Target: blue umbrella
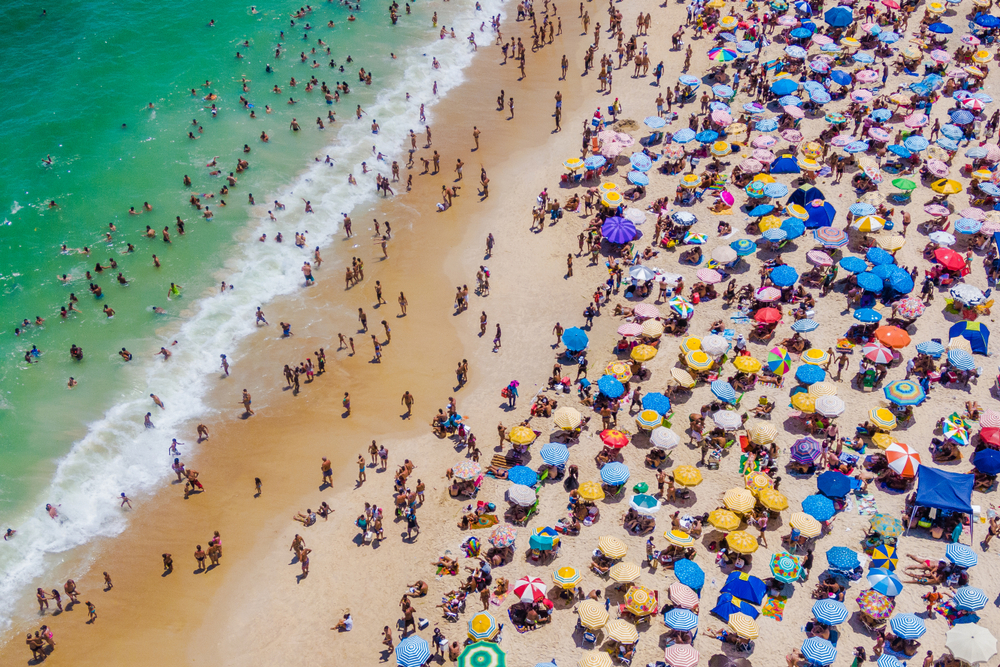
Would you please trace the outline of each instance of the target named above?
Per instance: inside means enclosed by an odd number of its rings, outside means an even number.
[[[1000,472],[1000,451],[988,448],[979,451],[975,453],[971,460],[976,469],[988,475],[994,475]]]
[[[834,69],[829,73],[829,77],[836,83],[842,85],[848,85],[852,83],[852,79],[850,74],[842,70]]]
[[[718,399],[727,403],[733,403],[736,399],[736,394],[735,390],[730,383],[723,380],[714,380],[711,385],[711,391]]]
[[[890,619],[889,624],[891,629],[894,634],[904,639],[917,639],[927,632],[923,619],[911,613],[905,614],[900,614]]]
[[[430,660],[431,655],[427,641],[415,634],[413,634],[400,640],[399,644],[395,647],[395,655],[398,667],[420,667]]]
[[[907,294],[911,292],[915,286],[913,281],[909,274],[904,271],[906,270],[899,269],[893,272],[888,281],[888,286],[898,293]]]
[[[778,121],[772,118],[763,119],[755,123],[755,129],[762,132],[772,132],[778,128]]]
[[[845,497],[851,488],[851,478],[838,471],[828,471],[821,474],[817,479],[817,485],[819,492],[830,498],[840,498]]]
[[[606,164],[606,158],[597,154],[596,156],[591,156],[585,159],[584,164],[587,169],[597,169]]]
[[[978,159],[986,157],[988,151],[984,147],[976,146],[972,146],[965,152],[965,156],[974,159]]]
[[[812,12],[811,6],[808,1],[803,0],[794,3],[794,6],[797,11],[805,16],[810,16]],[[810,22],[805,22],[809,25],[814,25]]]
[[[794,268],[788,265],[781,265],[774,268],[771,272],[770,277],[775,286],[782,287],[791,286],[797,281],[799,276]]]
[[[873,111],[869,116],[874,120],[879,122],[883,122],[887,121],[891,118],[892,114],[889,110],[882,108]]]
[[[865,272],[857,275],[857,283],[863,290],[873,292],[881,292],[884,286],[882,279],[870,272]]]
[[[719,597],[716,606],[709,612],[723,619],[723,621],[728,622],[730,615],[736,613],[743,613],[755,619],[759,616],[760,612],[752,605],[728,593],[722,593]]]
[[[851,24],[854,20],[852,10],[846,7],[835,7],[826,11],[824,15],[824,19],[829,26],[836,27],[845,27]]]
[[[916,347],[917,351],[935,358],[939,358],[944,353],[945,349],[941,343],[934,341],[928,341],[918,344]]]
[[[973,98],[979,99],[985,103],[990,104],[993,102],[993,98],[985,92],[977,92],[972,95]]]
[[[752,41],[742,40],[737,43],[736,47],[739,52],[744,53],[751,53],[756,50],[756,46]]]
[[[536,533],[530,535],[529,542],[529,547],[541,551],[548,551],[553,549],[555,545],[555,536],[544,533]]]
[[[870,204],[863,202],[857,202],[850,207],[849,210],[854,216],[865,216],[874,214],[877,209]]]
[[[738,41],[737,37],[732,33],[728,32],[717,33],[717,37],[725,41],[730,42],[734,42]]]
[[[627,180],[635,185],[641,186],[645,186],[649,185],[650,180],[648,175],[638,171],[630,171],[627,176]]]
[[[682,129],[673,134],[672,141],[681,144],[685,144],[695,139],[696,133],[689,128],[682,128]]]
[[[833,502],[825,496],[816,494],[806,497],[802,502],[802,508],[804,512],[819,521],[826,521],[833,517],[836,511]]]
[[[731,107],[723,102],[716,100],[714,100],[709,103],[709,107],[711,111],[720,110],[724,111],[727,113],[732,113]]]
[[[783,197],[788,194],[788,187],[781,183],[769,183],[764,185],[764,194],[768,196],[768,197],[777,198]]]
[[[960,125],[966,125],[972,123],[975,118],[973,114],[967,110],[963,109],[960,109],[951,113],[951,119],[953,124]]]
[[[824,381],[826,377],[826,372],[822,367],[810,364],[804,364],[799,366],[796,370],[795,376],[798,381],[804,384],[809,385]]]
[[[801,319],[792,324],[790,328],[794,331],[801,333],[805,333],[810,332],[818,328],[819,324],[815,320],[809,319]]]
[[[666,626],[678,631],[689,631],[698,627],[699,622],[698,615],[687,609],[679,608],[675,608],[664,614],[664,622]]]
[[[719,133],[715,131],[711,130],[706,130],[696,134],[695,139],[696,140],[704,144],[712,143],[716,141],[719,137]]]
[[[763,232],[762,237],[769,241],[774,242],[779,242],[785,240],[787,237],[787,232],[782,229],[770,229]]]
[[[831,664],[836,660],[837,650],[835,646],[827,640],[817,637],[810,637],[805,640],[801,648],[801,653],[806,660],[813,664],[823,666]]]
[[[791,78],[785,78],[776,80],[771,86],[771,92],[779,96],[788,95],[798,90],[799,84]]]
[[[912,156],[912,152],[903,145],[896,144],[892,144],[887,146],[887,150],[902,158],[908,158]]]
[[[657,116],[653,116],[644,118],[644,124],[648,127],[652,129],[658,129],[663,127],[666,125],[666,121],[662,118]]]
[[[955,124],[947,123],[940,128],[943,137],[958,141],[964,136],[963,130]]]
[[[953,601],[958,608],[974,611],[983,609],[986,605],[988,601],[987,595],[981,590],[977,588],[968,586],[957,589],[953,596]]]
[[[569,455],[568,449],[565,444],[554,442],[550,442],[542,446],[539,453],[543,461],[550,465],[558,466],[563,465],[568,461]]]
[[[736,571],[730,573],[725,584],[720,591],[722,593],[729,593],[738,598],[749,602],[756,605],[761,604],[767,592],[767,587],[761,579],[755,576]]]
[[[748,215],[755,217],[759,217],[767,215],[774,211],[775,206],[771,204],[762,204],[756,206],[748,212]]]
[[[961,370],[973,370],[976,366],[975,361],[971,354],[961,349],[954,349],[948,351],[948,360],[949,364]]]
[[[753,254],[757,249],[756,243],[749,239],[739,239],[730,243],[730,247],[736,251],[738,256],[747,256]]]
[[[957,543],[952,543],[947,546],[945,555],[947,559],[956,565],[963,568],[968,568],[974,566],[978,563],[978,556],[967,546]]]
[[[614,216],[607,219],[601,227],[601,232],[604,238],[612,243],[619,244],[628,243],[639,235],[634,223],[624,218],[618,216]]]
[[[531,487],[537,483],[538,479],[537,473],[532,469],[522,465],[518,465],[509,469],[507,477],[508,481],[513,483]]]
[[[701,81],[699,78],[692,75],[685,74],[678,77],[679,82],[683,85],[688,86],[692,86],[696,87],[700,85]]]
[[[803,222],[797,219],[789,218],[782,222],[780,229],[786,232],[788,239],[792,239],[797,238],[803,235],[805,231],[805,226]]]
[[[857,553],[846,547],[832,547],[826,553],[826,555],[829,566],[835,569],[846,571],[853,570],[861,564]],[[829,499],[822,496],[818,496],[831,503]]]
[[[875,265],[886,264],[891,264],[895,263],[894,257],[889,253],[881,248],[873,247],[866,252],[866,257],[867,261]]]
[[[688,559],[682,559],[675,562],[674,567],[674,574],[678,581],[697,591],[703,587],[705,582],[705,575],[703,570],[695,563]]]
[[[837,53],[842,52],[842,47],[833,43],[822,45],[820,50],[824,52]]]
[[[812,31],[800,27],[800,28],[793,29],[790,33],[791,37],[798,39],[806,39],[812,36]]]
[[[721,84],[715,84],[712,88],[714,94],[720,97],[725,98],[729,98],[733,96],[735,91],[731,87]]]
[[[641,172],[645,172],[652,168],[652,161],[648,156],[643,153],[635,153],[630,158],[630,163],[633,169]]]
[[[853,54],[852,59],[856,62],[864,63],[869,64],[874,62],[874,57],[870,54],[862,52],[857,53]]]
[[[562,338],[562,343],[570,350],[577,351],[586,349],[589,344],[589,337],[585,331],[577,327],[572,327],[564,331]]]
[[[842,602],[832,599],[825,599],[815,602],[812,608],[812,613],[816,620],[826,625],[836,625],[844,622],[849,617],[849,612]]]
[[[860,273],[865,271],[869,268],[867,264],[863,259],[853,256],[846,256],[840,260],[839,265],[848,272],[855,273]]]
[[[958,151],[958,145],[957,141],[958,140],[943,136],[936,140],[937,145],[949,151]]]
[[[790,57],[794,59],[803,59],[806,57],[807,53],[805,49],[799,46],[794,45],[790,45],[785,47],[784,52]]]
[[[890,277],[898,267],[891,265],[884,264],[874,266],[869,272],[884,280],[890,279]]]
[[[978,14],[974,22],[981,27],[990,28],[994,28],[1000,26],[1000,18],[987,14]]]
[[[936,22],[928,26],[928,30],[935,33],[940,34],[951,34],[954,30],[948,25],[940,22]]]
[[[961,218],[954,222],[954,228],[957,232],[965,234],[973,234],[979,231],[982,226],[982,222],[971,218]]]
[[[809,91],[810,98],[814,103],[822,105],[830,102],[833,98],[825,91],[818,90],[814,91]]]
[[[982,191],[991,196],[1000,196],[1000,187],[992,183],[980,183],[979,187]]]
[[[662,415],[669,413],[671,409],[671,403],[668,397],[661,393],[657,392],[650,392],[642,396],[641,402],[643,410],[653,410]]]
[[[883,653],[879,658],[876,664],[879,667],[906,667],[906,665],[893,656],[887,653]]]
[[[874,323],[879,321],[882,319],[882,315],[876,311],[870,308],[862,308],[854,311],[853,316],[858,321],[866,323]]]
[[[600,472],[602,481],[611,486],[618,486],[627,482],[630,476],[630,470],[625,464],[617,462],[609,462],[602,467]]]
[[[882,568],[874,568],[869,570],[867,577],[868,581],[872,585],[872,589],[889,597],[895,597],[901,593],[903,585],[892,571]]]
[[[868,150],[869,146],[868,142],[858,140],[860,141],[854,141],[844,147],[845,152],[852,154],[864,152]]]
[[[792,157],[788,155],[780,157],[771,164],[770,174],[794,174],[802,172],[796,160]]]
[[[795,95],[785,95],[787,96],[780,97],[778,101],[779,105],[784,106],[791,106],[800,107],[804,104],[803,100],[799,97]]]
[[[921,82],[916,83],[911,83],[908,87],[911,91],[919,95],[924,96],[930,95],[933,91],[930,86]]]
[[[882,42],[888,44],[894,43],[900,40],[900,36],[896,33],[891,31],[887,31],[879,34],[878,39]]]
[[[613,376],[609,375],[604,375],[598,381],[598,386],[599,392],[612,399],[620,397],[624,392],[624,388],[621,382]]]
[[[818,203],[815,200],[804,206],[808,212],[808,217],[804,223],[805,227],[812,229],[831,226],[836,216],[836,208],[829,202]]]

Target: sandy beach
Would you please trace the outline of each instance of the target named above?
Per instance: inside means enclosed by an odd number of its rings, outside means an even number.
[[[380,649],[386,625],[398,644],[402,628],[399,599],[417,579],[429,583],[429,594],[412,600],[417,616],[430,624],[417,633],[429,641],[436,627],[450,642],[467,639],[467,622],[483,608],[474,593],[456,622],[447,622],[436,606],[479,565],[476,559],[460,558],[460,576],[436,576],[433,563],[443,555],[459,558],[463,542],[473,535],[487,547],[491,529],[462,530],[456,524],[475,501],[494,502],[502,524],[509,482],[486,477],[476,499],[451,499],[446,471],[468,457],[454,439],[438,439],[428,425],[451,396],[477,440],[484,469],[509,443],[498,446],[497,423],[510,428],[528,419],[533,396],[544,386],[564,347],[558,345],[552,327],[584,326],[582,316],[596,289],[609,278],[603,252],[597,265],[578,252],[577,238],[591,217],[570,211],[542,231],[531,231],[531,209],[543,188],[562,202],[575,193],[583,196],[585,186],[560,187],[564,160],[580,156],[580,130],[596,109],[622,100],[621,119],[633,119],[635,141],[649,134],[641,119],[656,115],[657,88],[651,73],[632,79],[630,65],[615,69],[613,94],[597,92],[597,71],[580,76],[595,23],[608,24],[604,6],[587,2],[592,28],[584,36],[576,7],[559,5],[563,33],[535,53],[529,51],[524,80],[484,32],[465,83],[442,101],[434,113],[433,146],[418,151],[396,194],[373,209],[351,212],[355,236],[326,248],[316,284],[294,301],[264,307],[271,325],[254,342],[238,373],[222,381],[212,398],[211,438],[188,466],[199,471],[206,490],[184,500],[180,483],[138,508],[127,534],[100,542],[66,569],[79,572],[79,560],[89,563],[87,574],[75,577],[83,600],[95,602],[99,619],[90,625],[84,605],[17,626],[0,652],[3,664],[22,664],[30,656],[22,640],[42,622],[54,629],[57,647],[45,661],[50,664],[269,665],[294,660],[311,666],[349,658],[360,665],[396,662],[393,653]],[[552,590],[552,571],[571,565],[581,574],[582,592],[610,598],[613,620],[625,592],[589,568],[599,537],[616,537],[629,547],[624,560],[642,566],[638,582],[659,593],[660,605],[677,579],[670,568],[650,570],[644,556],[647,537],[628,534],[622,526],[634,485],[644,481],[656,493],[656,471],[643,464],[649,449],[646,435],[638,434],[619,454],[631,472],[624,494],[598,501],[601,520],[562,540],[557,559],[543,566],[527,559],[528,535],[567,516],[568,495],[561,481],[540,485],[538,513],[519,529],[513,561],[491,572],[510,581],[537,576]],[[815,601],[809,594],[826,568],[825,552],[839,545],[859,552],[871,514],[859,513],[858,497],[838,514],[829,531],[814,542],[816,561],[807,581],[787,586],[781,618],[761,615],[753,654],[739,654],[707,633],[726,624],[709,614],[732,567],[716,565],[708,546],[724,535],[706,524],[694,547],[706,576],[694,645],[707,666],[712,656],[746,657],[754,665],[781,665],[799,647]],[[727,489],[744,488],[739,449],[728,449],[717,471],[700,465],[701,448],[689,443],[688,416],[714,400],[708,382],[674,398],[672,428],[682,443],[672,451],[666,471],[683,465],[697,466],[704,478],[686,500],[664,502],[652,534],[657,550],[666,548],[671,514],[702,515],[720,506]],[[769,422],[776,427],[781,491],[790,508],[772,516],[762,544],[743,571],[767,580],[772,556],[788,533],[789,516],[817,489],[816,476],[785,473],[789,448],[804,433],[789,401],[790,373],[781,389],[760,385],[743,396],[739,413],[752,409],[763,396],[775,403]],[[551,594],[552,623],[520,634],[506,610],[518,597],[491,604],[488,611],[504,624],[501,645],[509,665],[572,664],[597,651],[575,630],[577,604]],[[935,422],[975,401],[993,408],[992,367],[987,357],[976,356],[980,379],[961,389],[938,387],[892,435],[919,451],[924,464],[959,473],[971,471],[971,447],[963,447],[961,462],[931,464],[930,439],[941,436]],[[630,36],[636,13],[654,15],[648,41],[652,66],[664,60],[664,84],[675,85],[684,51],[669,51],[670,37],[685,22],[685,6],[650,2],[616,4]],[[976,523],[960,540],[979,554],[969,584],[985,591],[991,603],[978,612],[981,627],[1000,632],[999,587],[991,553],[981,551],[988,524]],[[640,302],[614,293],[589,330],[589,378],[595,383],[612,360],[622,319],[612,309]],[[579,466],[579,481],[600,481],[601,418],[575,392],[544,394],[594,417],[576,444],[569,446],[571,465]],[[835,348],[853,321],[843,286],[818,299],[813,317],[820,327],[808,334],[814,348]],[[881,387],[861,390],[851,383],[860,353],[835,387],[847,410],[837,421],[843,436],[865,421],[871,408],[887,406]],[[408,459],[416,465],[407,485],[426,484],[426,500],[417,507],[420,535],[406,540],[406,521],[392,518],[393,474]],[[855,646],[871,652],[874,640],[858,619],[855,597],[870,585],[852,581],[844,600],[851,618],[838,626],[837,666],[850,666]],[[747,216],[713,216],[709,196],[690,209],[707,238],[705,253],[743,237]],[[921,186],[906,209],[914,218],[895,257],[898,265],[923,270],[930,265],[920,257],[927,240],[917,227],[931,218],[918,206],[934,194]],[[960,318],[943,310],[947,289],[938,293],[910,331],[914,344],[942,336]],[[716,320],[748,337],[751,323],[730,321],[733,311],[721,298],[697,304],[688,335],[705,337]],[[684,337],[663,336],[642,393],[664,391]],[[663,661],[665,627],[659,614],[639,627],[633,665]],[[285,388],[281,368],[324,348],[325,373],[305,384],[297,395]],[[935,540],[922,528],[896,543],[901,571],[907,554],[943,560],[948,539]],[[847,209],[856,200],[848,177],[841,184],[820,176],[816,185],[839,212],[833,227],[844,228]],[[944,654],[948,622],[930,618],[912,664]],[[385,539],[365,545],[355,522],[368,502],[385,509]],[[684,248],[661,249],[646,265],[682,275],[689,287],[701,267],[677,262]],[[374,440],[389,449],[388,470],[366,467],[366,482],[357,485],[357,456]],[[195,571],[194,545],[207,545],[214,531],[221,531],[222,564],[206,572]],[[896,598],[896,611],[926,618],[922,597],[930,587],[908,583]],[[739,285],[759,286],[758,269],[778,254],[763,249],[732,272]],[[380,363],[373,363],[370,334],[358,333],[357,308],[365,308],[371,332],[384,342],[381,319],[393,329]],[[871,486],[878,512],[902,519],[905,494]],[[642,210],[661,197],[673,198],[680,175],[652,175]],[[810,231],[782,258],[801,275],[811,268],[804,252],[814,247]],[[542,466],[537,449],[559,430],[549,418],[533,417],[530,426],[541,433],[525,463]],[[454,165],[458,157],[466,163],[455,206],[438,213],[442,185],[455,185]],[[290,517],[325,501],[335,510],[329,519],[305,528]],[[370,220],[392,221],[389,257],[383,261]],[[708,71],[710,38],[695,40],[690,74]],[[296,533],[306,538],[311,570],[305,578],[289,547]],[[344,268],[356,256],[365,260],[365,280],[344,290]],[[502,32],[531,44],[530,23],[514,21],[514,6]],[[988,285],[979,253],[964,281],[985,290]],[[792,335],[790,304],[778,304],[784,310],[774,344]],[[509,409],[499,392],[512,380],[520,382],[517,408]],[[419,158],[441,153],[441,174],[421,174]],[[457,314],[453,305],[456,286],[470,286],[470,308]],[[476,269],[490,268],[490,294],[475,295]],[[617,426],[636,435],[635,412],[622,405]],[[809,140],[826,127],[821,114],[798,127]],[[240,389],[253,393],[254,417],[241,418]],[[467,358],[471,374],[466,385],[456,389],[455,365]],[[333,486],[321,486],[321,456],[333,460]],[[516,97],[515,114],[496,110],[498,92]],[[489,198],[477,196],[479,166],[490,174]],[[562,132],[553,132],[556,91],[563,96]],[[640,250],[654,237],[655,214],[641,228]],[[349,633],[330,628],[349,609],[355,628]],[[698,103],[674,109],[681,114],[667,129],[677,131]],[[337,333],[353,336],[357,353],[337,348]],[[627,188],[625,166],[603,179]],[[281,340],[277,321],[293,322],[295,336]],[[400,403],[404,391],[417,400],[409,419]],[[765,360],[770,345],[750,343],[754,358]],[[736,233],[721,239],[714,228],[721,219]],[[904,378],[902,363],[891,368],[884,383]],[[498,322],[503,330],[502,347],[493,352],[493,333]],[[160,554],[171,553],[174,571],[163,574]],[[988,510],[990,495],[974,492],[972,502]],[[723,161],[734,166],[752,153],[752,147]],[[409,302],[405,318],[395,302],[401,289]],[[945,18],[957,28],[966,2]],[[389,303],[375,308],[375,280]],[[115,587],[102,592],[102,571],[109,571]],[[479,313],[488,313],[487,335],[479,336]],[[487,235],[496,239],[493,256],[484,258]],[[345,416],[340,400],[350,392],[352,414]],[[566,81],[560,80],[560,58],[571,63]],[[401,194],[407,173],[413,173],[413,192]],[[473,125],[481,129],[480,150],[473,150]],[[566,277],[566,253],[573,254],[573,276]],[[598,54],[614,51],[603,33]],[[255,498],[253,478],[261,477],[264,491]],[[719,373],[723,379],[736,371],[730,362]],[[912,33],[923,9],[909,20]],[[944,102],[931,117],[946,116]]]

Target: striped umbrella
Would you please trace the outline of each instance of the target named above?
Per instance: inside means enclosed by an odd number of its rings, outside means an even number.
[[[577,611],[581,625],[591,630],[597,630],[603,627],[609,621],[609,615],[602,605],[594,600],[588,599],[580,603],[577,607]]]
[[[811,385],[808,390],[808,393],[816,397],[837,395],[837,385],[829,382],[819,382]]]
[[[626,322],[619,326],[617,333],[623,336],[636,336],[642,334],[642,326],[637,323],[632,323]]]
[[[609,654],[602,651],[594,651],[588,653],[578,661],[578,667],[613,667],[613,663]]]
[[[566,430],[571,430],[577,428],[582,422],[582,416],[580,412],[574,408],[568,406],[564,406],[557,409],[554,415],[554,422],[557,427]],[[544,451],[544,447],[541,449]]]
[[[915,382],[908,380],[897,380],[886,386],[883,390],[887,399],[896,404],[904,406],[909,405],[919,405],[926,397],[924,390]]]
[[[868,416],[872,423],[877,427],[886,430],[891,430],[897,427],[897,421],[894,414],[886,408],[874,408],[868,411]]]
[[[678,314],[682,317],[687,318],[691,316],[694,312],[694,307],[692,303],[683,297],[674,295],[668,303],[669,308]]]
[[[772,424],[758,421],[747,425],[747,430],[751,440],[756,444],[766,445],[774,442],[777,436],[777,428]]]
[[[953,349],[948,351],[948,360],[949,364],[960,370],[972,370],[976,367],[974,359],[970,353],[960,349]]]
[[[923,619],[911,613],[897,615],[889,620],[889,624],[893,633],[904,639],[917,639],[927,632]]]
[[[803,512],[804,512],[818,521],[827,521],[833,517],[836,513],[835,507],[832,500],[820,494],[815,494],[806,497],[801,503]]]
[[[878,364],[888,364],[892,362],[893,358],[893,353],[891,349],[878,342],[872,342],[862,347],[861,352],[866,359]]]
[[[889,571],[895,571],[898,561],[896,554],[896,547],[893,545],[883,544],[874,549],[871,556],[871,567],[885,569]]]
[[[688,533],[680,530],[669,530],[664,532],[664,536],[668,542],[674,545],[682,547],[688,547],[693,545],[695,541]]]
[[[644,410],[636,416],[635,421],[638,428],[647,430],[651,430],[662,425],[662,416],[654,410]]]
[[[905,478],[914,478],[921,463],[920,454],[908,445],[902,443],[896,442],[889,445],[885,451],[889,467],[900,475]]]
[[[431,655],[427,641],[415,634],[403,638],[395,648],[395,655],[398,667],[419,667],[425,664],[429,660]]]
[[[689,609],[699,604],[700,600],[698,595],[691,587],[679,582],[675,582],[668,588],[668,595],[672,602],[682,608]]]
[[[737,530],[741,523],[741,518],[736,514],[728,509],[716,509],[709,513],[708,519],[708,523],[719,530],[727,532]]]
[[[1000,412],[988,409],[981,412],[979,424],[983,428],[996,428],[1000,427]]]
[[[690,631],[698,627],[699,622],[698,615],[687,609],[675,608],[664,614],[664,624],[671,629],[682,631]]]
[[[893,656],[887,653],[880,656],[876,664],[879,667],[906,667],[906,665]]]
[[[745,476],[745,484],[746,488],[756,495],[756,494],[765,489],[772,487],[773,483],[769,477],[763,473],[759,472],[755,472]]]
[[[846,607],[843,603],[833,599],[826,599],[815,602],[812,608],[812,613],[816,620],[826,625],[836,625],[844,622],[848,618],[849,613]]]
[[[759,637],[759,629],[756,622],[749,616],[741,612],[737,612],[729,615],[728,626],[740,637],[746,639],[755,639]]]
[[[893,572],[885,569],[876,568],[869,570],[867,577],[868,582],[872,585],[872,589],[887,596],[892,597],[899,595],[902,591],[903,585]]]
[[[612,640],[628,644],[638,641],[638,632],[633,624],[621,618],[609,621],[603,628],[607,636]]]
[[[599,538],[598,545],[599,550],[607,557],[613,559],[622,559],[627,553],[627,545],[619,539],[608,536],[603,536]]]
[[[519,506],[526,507],[532,506],[538,498],[534,489],[529,486],[518,484],[514,484],[507,490],[507,497],[509,501]]]
[[[807,538],[811,538],[819,536],[821,532],[821,523],[808,514],[801,512],[796,512],[790,517],[789,524],[794,528],[798,529],[802,535]]]
[[[575,588],[581,577],[581,575],[572,566],[565,566],[553,572],[552,577],[554,583],[560,587],[567,590],[571,590]]]
[[[988,596],[981,590],[977,588],[969,586],[965,586],[954,592],[953,599],[954,604],[959,608],[974,611],[982,610],[986,605],[988,601]]]
[[[722,336],[715,334],[711,334],[701,339],[701,349],[707,354],[714,356],[719,356],[726,353],[730,349],[731,345],[729,341]]]
[[[831,227],[820,227],[813,231],[814,238],[822,245],[828,247],[842,247],[847,245],[849,241],[848,235],[842,229]]]
[[[824,350],[820,348],[812,348],[805,351],[801,357],[801,361],[806,364],[817,365],[825,364],[830,358],[828,353]]]
[[[468,622],[468,634],[471,639],[476,640],[489,640],[494,638],[499,632],[499,627],[495,618],[489,613],[484,611],[477,614]]]
[[[714,364],[714,360],[702,350],[696,350],[688,353],[685,357],[685,361],[688,366],[693,369],[699,371],[707,370],[711,369]]]
[[[498,644],[491,641],[480,641],[466,647],[459,656],[457,663],[457,667],[505,667],[506,663],[505,653],[500,648]]]
[[[639,566],[635,563],[621,562],[613,565],[609,573],[611,578],[618,583],[631,583],[638,579],[641,573]]]
[[[642,323],[641,334],[644,336],[655,338],[661,336],[664,331],[664,325],[660,322],[656,320],[648,320]]]
[[[846,406],[845,402],[837,396],[820,396],[816,402],[816,412],[826,417],[836,417],[844,413]]]
[[[696,667],[699,663],[700,657],[700,653],[689,644],[675,644],[666,648],[664,654],[666,663],[674,667]]]
[[[661,507],[659,500],[652,496],[644,493],[633,495],[630,501],[630,507],[641,514],[648,515],[652,515],[658,512]],[[636,489],[645,486],[645,482],[636,485]]]
[[[767,488],[759,492],[758,497],[760,504],[769,510],[779,512],[788,508],[788,500],[785,495],[776,490],[771,488]]]
[[[817,637],[810,637],[805,640],[800,650],[803,656],[808,661],[813,664],[822,666],[831,664],[836,660],[837,650],[835,646],[827,640]]]
[[[726,492],[723,499],[724,505],[729,509],[735,512],[742,513],[746,513],[753,509],[757,501],[750,490],[734,488]]]
[[[769,350],[767,358],[767,366],[772,372],[778,375],[783,375],[791,369],[791,357],[785,348],[780,346],[775,346]]]
[[[967,568],[975,566],[978,561],[978,556],[967,546],[957,543],[948,544],[945,555],[947,559],[956,565],[963,568]]]
[[[797,321],[792,324],[790,328],[794,331],[801,333],[805,333],[813,331],[819,327],[819,323],[814,320],[806,318]]]
[[[551,442],[546,444],[541,448],[539,453],[543,461],[550,465],[560,466],[565,464],[568,460],[569,456],[568,448],[563,443]]]
[[[670,374],[674,381],[675,381],[680,385],[687,388],[693,388],[697,382],[693,376],[687,371],[683,369],[674,367],[670,369]]]
[[[546,598],[546,593],[547,589],[543,580],[536,577],[525,576],[515,582],[512,591],[523,602],[534,603]]]
[[[668,450],[672,449],[680,444],[680,437],[676,433],[665,427],[661,426],[654,429],[650,436],[650,441],[653,446],[661,449]]]
[[[646,616],[655,613],[659,607],[655,593],[651,590],[642,586],[632,586],[626,593],[624,600],[625,602],[625,609],[637,616]]]
[[[808,465],[814,462],[819,456],[821,452],[821,444],[813,438],[808,436],[798,439],[792,446],[790,452],[790,456],[794,461]]]
[[[750,554],[756,551],[758,547],[757,539],[749,533],[742,530],[730,532],[726,537],[726,541],[728,545],[732,550],[742,554]]]
[[[619,486],[626,483],[630,476],[629,468],[625,464],[617,462],[609,462],[600,471],[602,481],[611,486]]]
[[[728,431],[735,430],[742,426],[742,418],[739,413],[734,410],[720,410],[712,416],[713,422],[719,427]]]
[[[508,524],[502,524],[495,527],[488,539],[492,545],[498,548],[504,548],[514,545],[517,533],[516,527]]]
[[[801,571],[801,565],[798,559],[790,554],[781,552],[775,554],[771,557],[770,564],[770,569],[775,578],[781,581],[789,583],[793,583],[799,579]]]
[[[722,380],[714,380],[711,385],[711,392],[720,400],[729,403],[734,403],[736,399],[736,394],[735,390],[729,382]]]

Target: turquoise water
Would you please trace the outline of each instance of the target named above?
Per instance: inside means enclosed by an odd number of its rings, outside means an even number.
[[[0,128],[0,287],[4,315],[0,332],[0,526],[18,528],[17,549],[0,548],[0,618],[16,592],[28,584],[45,558],[126,527],[112,500],[123,489],[131,495],[154,491],[170,471],[166,450],[174,428],[198,416],[221,352],[239,362],[239,342],[253,331],[253,307],[299,289],[301,264],[312,252],[292,245],[293,232],[309,229],[308,247],[326,244],[337,231],[341,213],[373,197],[372,174],[361,177],[359,162],[375,163],[372,145],[388,155],[398,154],[408,128],[422,129],[416,116],[420,103],[434,104],[431,87],[438,80],[440,96],[459,82],[472,53],[464,38],[440,40],[429,16],[434,11],[461,36],[475,30],[500,6],[457,1],[431,6],[419,2],[392,27],[384,5],[352,10],[327,1],[291,27],[290,17],[302,4],[278,1],[255,15],[248,4],[160,3],[123,4],[106,0],[68,1],[49,8],[44,18],[36,4],[16,0],[0,8],[6,38],[0,42],[0,73],[5,84]],[[204,166],[216,156],[223,175],[235,169],[237,158],[251,163],[227,196],[218,194],[225,181]],[[352,92],[328,106],[319,87],[307,93],[304,84],[311,75],[331,86],[346,80]],[[172,409],[158,415],[155,433],[141,427],[154,390]],[[187,200],[198,193],[215,214],[209,222]],[[272,223],[265,203],[278,198],[289,206]],[[86,280],[83,273],[113,258],[119,266]],[[156,349],[178,340],[169,363],[152,358]],[[61,504],[61,521],[51,521],[43,511],[45,502]],[[81,313],[59,317],[72,291]],[[14,334],[22,319],[45,318],[45,323]],[[41,352],[38,363],[26,364],[23,354],[35,344]],[[272,239],[280,231],[286,243],[257,243],[260,232]],[[373,86],[359,83],[357,70],[373,72]],[[181,297],[166,298],[171,281],[183,286]],[[82,363],[69,358],[73,343],[85,350]],[[208,111],[208,94],[218,95],[216,118]],[[326,153],[336,158],[331,167],[313,161]],[[129,364],[117,355],[123,346],[136,356]],[[300,197],[312,201],[315,214],[304,214]],[[359,103],[369,115],[356,122],[353,110]],[[256,120],[241,103],[240,94],[255,106]],[[178,235],[174,217],[185,220],[186,235]],[[87,288],[92,281],[104,291],[99,300]],[[378,137],[369,132],[372,117],[382,126]],[[171,244],[159,239],[164,226],[170,226]],[[221,279],[237,288],[219,295]],[[347,186],[348,171],[360,180],[357,187]],[[147,201],[153,211],[130,216]],[[274,57],[282,29],[284,53]],[[101,310],[107,304],[117,313],[110,319]],[[328,129],[317,130],[315,117],[321,116]],[[335,110],[338,122],[328,123],[327,110]],[[257,138],[263,130],[272,138],[266,145]],[[288,130],[294,116],[303,130]],[[73,250],[89,246],[89,257]],[[147,239],[147,224],[158,234]],[[118,270],[129,282],[118,285]],[[332,48],[328,56],[316,39]],[[80,384],[68,389],[70,375]]]

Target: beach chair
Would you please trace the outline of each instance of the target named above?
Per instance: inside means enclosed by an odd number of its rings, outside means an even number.
[[[541,487],[543,483],[548,477],[550,468],[546,467],[546,468],[539,476],[537,481],[534,487],[533,487],[537,492]]]
[[[877,382],[877,372],[873,369],[867,369],[860,379],[860,383],[863,389],[870,389],[874,388]]]
[[[584,645],[588,644],[592,646],[596,645],[597,637],[595,633],[590,631],[585,631],[583,634],[583,641]]]

